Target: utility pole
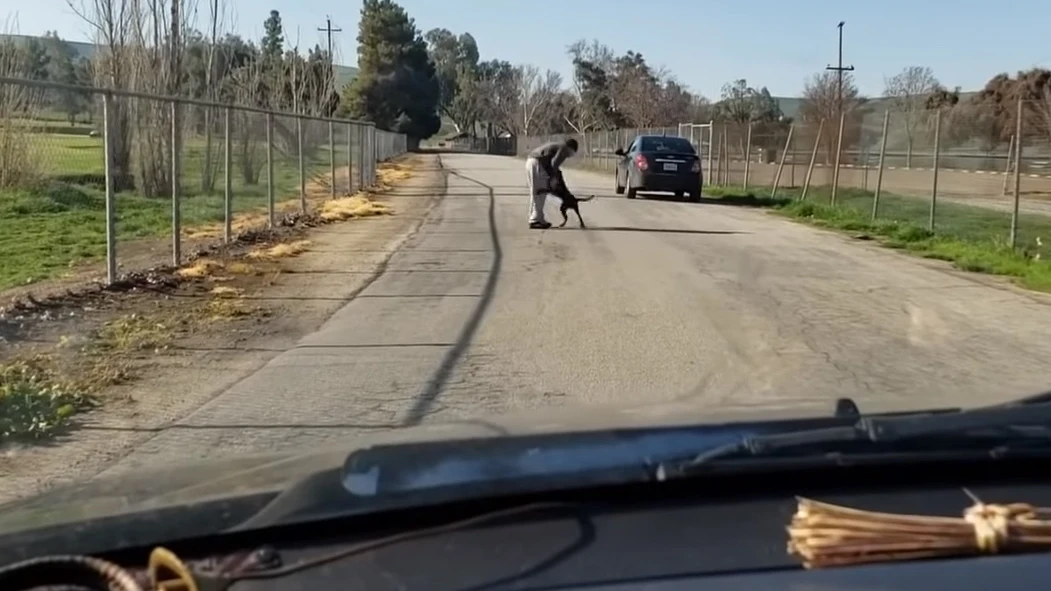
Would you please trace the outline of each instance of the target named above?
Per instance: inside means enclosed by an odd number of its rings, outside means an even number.
[[[342,32],[342,28],[333,28],[330,17],[326,17],[326,28],[318,28],[318,32],[326,32],[327,36],[327,44],[328,56],[330,61],[329,84],[330,90],[334,90],[334,78],[335,74],[334,69],[334,58],[332,42],[332,34],[335,33]]]
[[[842,117],[843,107],[843,73],[847,71],[855,71],[854,65],[843,67],[843,28],[846,21],[840,21],[837,26],[839,30],[838,66],[827,66],[825,70],[836,71],[838,79],[837,84],[837,118]]]
[[[326,16],[326,28],[317,30],[327,32],[327,38],[328,56],[330,63],[328,85],[325,93],[321,98],[324,102],[324,110],[322,111],[325,117],[331,117],[333,113],[328,112],[327,108],[330,104],[331,93],[335,92],[335,80],[334,57],[332,46],[332,32],[342,32],[342,29],[332,27],[331,18]],[[337,195],[336,178],[336,167],[334,133],[334,123],[329,119],[328,126],[328,134],[330,169],[330,192],[331,198],[335,199]]]

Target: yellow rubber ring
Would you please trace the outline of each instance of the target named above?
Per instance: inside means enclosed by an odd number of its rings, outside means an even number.
[[[150,554],[148,565],[148,571],[153,587],[159,591],[200,591],[189,568],[171,551],[162,547],[156,547]],[[175,575],[175,579],[162,579],[162,569],[171,575]]]

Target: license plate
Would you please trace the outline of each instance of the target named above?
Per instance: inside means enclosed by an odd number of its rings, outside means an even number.
[[[666,171],[677,171],[677,164],[673,163],[664,163],[663,166],[663,170]]]

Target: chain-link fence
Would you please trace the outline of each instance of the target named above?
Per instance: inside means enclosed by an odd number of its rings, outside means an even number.
[[[942,235],[968,240],[990,241],[1021,249],[1034,256],[1051,256],[1045,243],[1051,236],[1051,102],[1020,102],[995,113],[982,112],[969,105],[933,110],[867,112],[859,110],[830,121],[802,122],[681,124],[678,128],[624,129],[583,134],[517,138],[517,153],[521,156],[545,142],[574,136],[582,147],[574,165],[612,173],[618,158],[612,151],[625,147],[638,134],[675,135],[689,138],[702,158],[704,183],[710,191],[752,193],[765,196],[808,201],[852,209],[874,220],[908,224]]]
[[[179,266],[186,252],[210,240],[228,243],[244,230],[271,227],[284,215],[309,212],[324,200],[365,190],[376,182],[377,164],[407,151],[406,136],[378,130],[372,124],[143,94],[0,77],[0,261],[0,290],[45,276],[70,275],[92,260],[106,260],[106,279],[113,283],[120,269],[147,268],[165,260]],[[171,237],[168,247],[157,238]],[[63,107],[76,102],[76,111]]]

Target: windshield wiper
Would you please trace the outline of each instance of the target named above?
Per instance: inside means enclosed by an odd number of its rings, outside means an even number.
[[[1015,406],[994,406],[946,414],[923,414],[888,417],[861,417],[856,423],[849,425],[746,437],[738,441],[710,449],[683,460],[659,462],[656,468],[656,478],[660,480],[693,474],[721,460],[753,457],[773,457],[786,450],[813,448],[814,452],[825,456],[838,453],[856,443],[874,451],[904,442],[911,442],[950,437],[958,437],[965,441],[993,439],[1002,444],[988,450],[994,454],[1007,442],[1051,441],[1051,402],[1031,402]]]

